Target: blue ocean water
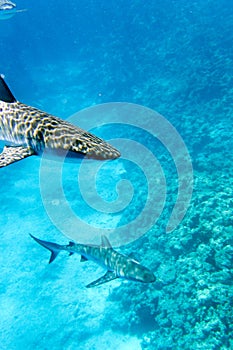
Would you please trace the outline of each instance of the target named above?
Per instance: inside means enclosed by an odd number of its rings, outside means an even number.
[[[122,349],[233,349],[232,275],[233,251],[232,149],[233,63],[233,4],[226,0],[212,0],[192,2],[169,0],[147,2],[139,1],[61,1],[37,2],[18,0],[17,7],[26,11],[0,22],[0,70],[18,100],[93,130],[94,134],[116,143],[124,155],[121,159],[105,164],[99,169],[99,162],[87,161],[80,171],[80,163],[62,163],[31,157],[1,169],[1,222],[0,339],[1,349],[19,350],[24,349],[56,350],[93,349]],[[70,238],[79,240],[80,231],[97,241],[106,228],[114,244],[120,246],[125,237],[115,234],[121,226],[126,228],[128,244],[118,248],[126,254],[135,253],[136,258],[155,273],[157,280],[154,284],[143,284],[119,279],[92,289],[86,289],[85,285],[100,277],[105,271],[92,262],[80,263],[78,254],[70,257],[62,253],[53,264],[48,265],[49,254],[28,237],[30,233],[40,238],[66,244]],[[192,162],[194,181],[192,187],[184,165],[181,179],[177,168],[179,153],[174,157],[177,145],[172,134],[166,133],[166,124],[156,125],[157,117],[149,117],[135,106],[140,105],[160,113],[176,130],[185,143]],[[174,230],[167,232],[166,226],[177,198],[179,180],[187,197],[192,190],[191,203],[184,195],[182,203],[187,211],[185,216]],[[143,215],[133,228],[126,226],[140,215],[148,202],[159,210],[148,212],[157,219],[150,225],[151,216]],[[134,104],[120,109],[113,104],[102,126],[103,116],[99,104],[120,102]],[[137,156],[144,146],[149,151],[141,167],[137,166]],[[122,141],[117,143],[116,138],[136,141],[140,146],[138,153]],[[95,208],[99,195],[103,200],[101,210]],[[117,205],[107,213],[104,209],[117,200]],[[127,112],[124,121],[116,122],[122,116],[124,108]],[[154,124],[161,134],[153,135]],[[76,112],[92,106],[81,114]],[[164,203],[163,192],[165,187],[166,197]],[[69,203],[68,213],[64,204]]]

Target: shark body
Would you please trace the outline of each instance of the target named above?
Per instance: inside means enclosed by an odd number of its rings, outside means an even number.
[[[16,4],[11,1],[7,0],[0,0],[0,20],[8,19],[12,17],[17,13],[26,11],[26,9],[18,10],[17,11]]]
[[[5,82],[3,76],[0,76],[0,140],[2,140],[7,144],[11,144],[4,147],[3,151],[0,155],[0,168],[32,155],[37,155],[42,153],[44,149],[52,150],[55,154],[61,152],[70,152],[70,154],[80,157],[84,157],[104,160],[105,159],[114,159],[119,157],[120,153],[108,143],[92,134],[72,124],[33,107],[31,107],[16,100],[9,88]]]
[[[69,252],[71,256],[72,254],[77,253],[81,255],[81,261],[91,260],[98,264],[107,269],[106,274],[95,281],[94,281],[86,286],[88,288],[94,287],[115,279],[120,278],[141,282],[148,283],[154,282],[156,279],[152,271],[147,268],[143,266],[138,262],[133,259],[122,254],[113,249],[109,241],[106,236],[101,236],[101,245],[90,245],[78,244],[73,242],[69,242],[69,245],[61,245],[54,243],[41,240],[31,235],[30,235],[35,241],[41,245],[51,251],[51,256],[49,262],[50,263],[55,259],[59,252],[63,250]]]

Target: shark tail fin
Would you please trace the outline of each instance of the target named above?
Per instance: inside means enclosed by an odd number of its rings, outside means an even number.
[[[57,256],[62,249],[62,246],[55,243],[50,242],[42,240],[41,240],[37,238],[31,234],[30,235],[36,242],[44,247],[49,250],[50,250],[51,254],[49,262],[49,264],[54,261]]]

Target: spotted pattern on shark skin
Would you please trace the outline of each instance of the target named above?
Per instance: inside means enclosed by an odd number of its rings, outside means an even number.
[[[103,160],[108,159],[114,159],[120,156],[120,152],[103,140],[92,134],[66,121],[35,108],[17,101],[14,98],[2,77],[0,77],[0,139],[12,144],[32,149],[30,154],[29,150],[27,156],[34,154],[40,154],[44,149],[59,150],[75,153],[90,158]],[[7,165],[14,162],[13,149],[12,150],[12,161],[1,162]],[[18,152],[16,149],[15,157],[15,161],[18,161]],[[2,159],[8,154],[3,152]]]

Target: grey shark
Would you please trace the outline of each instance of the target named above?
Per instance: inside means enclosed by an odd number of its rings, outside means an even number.
[[[101,245],[90,245],[78,244],[73,242],[69,242],[69,245],[61,245],[54,243],[41,240],[37,238],[30,234],[31,237],[38,243],[49,250],[50,250],[51,254],[49,262],[50,264],[55,259],[59,252],[63,250],[69,252],[71,256],[72,254],[77,253],[81,255],[81,261],[91,260],[98,264],[107,269],[106,274],[95,281],[91,283],[86,286],[88,288],[94,287],[118,278],[122,278],[139,282],[150,283],[154,282],[156,279],[152,271],[145,267],[135,260],[120,253],[113,249],[107,237],[103,235],[101,238]]]
[[[55,155],[61,152],[65,152],[74,157],[83,157],[103,160],[108,159],[114,159],[119,157],[120,153],[108,143],[92,134],[68,122],[33,107],[31,107],[16,100],[6,83],[3,76],[0,76],[0,140],[4,141],[6,145],[0,155],[0,167],[4,167],[12,163],[33,155],[40,155],[46,149],[51,150]]]
[[[0,20],[8,19],[14,16],[16,13],[28,11],[25,9],[17,10],[16,4],[8,0],[0,0]]]

